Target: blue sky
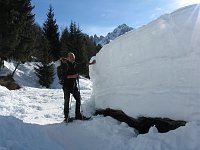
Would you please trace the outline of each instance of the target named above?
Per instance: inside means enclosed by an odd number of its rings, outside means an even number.
[[[187,5],[194,3],[199,3],[200,0],[31,0],[32,3],[35,7],[33,11],[36,14],[35,19],[41,26],[47,18],[46,16],[50,3],[54,10],[56,20],[60,30],[61,31],[70,24],[71,20],[79,24],[80,27],[83,32],[93,36],[94,34],[101,35],[105,35],[110,32],[116,27],[124,23],[134,28],[137,28],[155,19],[161,15],[167,13],[169,13],[176,9],[181,7]]]

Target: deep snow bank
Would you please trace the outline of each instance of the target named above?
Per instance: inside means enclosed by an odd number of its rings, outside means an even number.
[[[193,5],[178,10],[170,14],[164,15],[147,25],[140,28],[135,31],[131,31],[108,44],[103,47],[96,57],[97,63],[90,67],[90,75],[93,82],[93,88],[96,108],[106,108],[121,109],[127,114],[134,117],[140,116],[161,117],[167,117],[173,119],[180,119],[188,121],[200,119],[200,36],[200,5]]]

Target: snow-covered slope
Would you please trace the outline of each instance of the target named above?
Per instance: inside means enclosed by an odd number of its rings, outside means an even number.
[[[140,116],[159,117],[167,117],[173,119],[179,119],[188,121],[200,119],[200,64],[200,5],[193,5],[178,10],[170,14],[167,14],[162,16],[156,20],[140,28],[135,31],[131,31],[124,35],[116,39],[103,47],[96,57],[97,64],[91,67],[90,75],[94,83],[93,86],[96,108],[106,108],[121,109],[127,114],[134,117]]]
[[[14,76],[15,81],[22,87],[24,86],[35,87],[41,87],[38,81],[39,80],[36,74],[35,73],[34,67],[36,67],[36,64],[39,62],[27,62],[23,64],[20,64],[15,73]],[[15,68],[16,64],[15,62],[10,62],[4,61],[4,68],[1,68],[0,72],[0,76],[5,76],[12,73]],[[59,62],[57,62],[53,65],[55,65],[55,68],[54,73],[55,71],[54,80],[52,84],[51,83],[51,88],[55,89],[59,88],[60,90],[61,86],[58,81],[58,77],[56,73],[57,72],[56,69],[58,65],[56,64]],[[82,79],[80,82],[84,82]]]
[[[121,25],[120,25],[111,32],[106,35],[105,37],[101,36],[99,37],[95,35],[94,36],[94,41],[98,44],[103,45],[107,44],[111,41],[127,32],[133,30],[133,28],[126,25],[127,24],[123,24]]]

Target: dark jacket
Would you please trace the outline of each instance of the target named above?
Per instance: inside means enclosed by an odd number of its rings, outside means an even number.
[[[72,75],[77,74],[77,64],[76,62],[72,63],[68,61],[66,62],[68,63],[62,63],[61,65],[63,70],[62,77],[63,82],[63,86],[73,88],[75,85],[76,87],[76,79],[74,78],[67,78],[68,75]]]

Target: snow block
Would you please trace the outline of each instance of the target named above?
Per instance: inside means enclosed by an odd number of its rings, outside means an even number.
[[[151,117],[162,117],[177,120],[186,120],[184,121],[200,120],[200,37],[200,5],[192,5],[180,9],[170,14],[166,14],[146,25],[134,31],[131,31],[119,37],[103,47],[95,57],[97,64],[90,66],[90,76],[93,82],[93,96],[95,100],[95,105],[96,109],[104,109],[109,108],[123,111],[123,112],[132,117],[138,117],[142,116]]]

